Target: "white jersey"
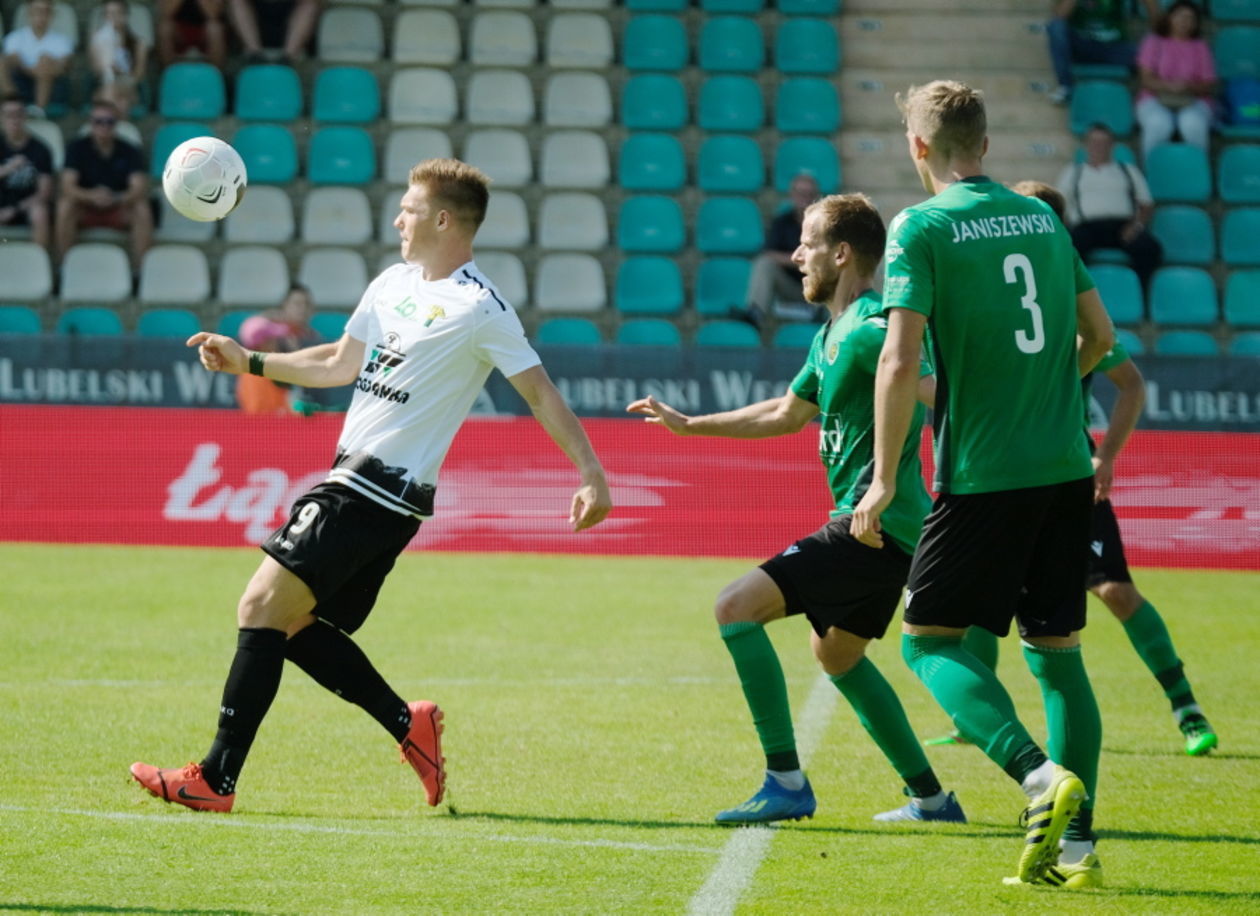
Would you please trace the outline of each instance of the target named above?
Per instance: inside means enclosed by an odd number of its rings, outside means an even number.
[[[540,358],[527,341],[518,316],[471,260],[444,280],[426,281],[419,265],[401,264],[388,268],[370,284],[346,325],[346,333],[366,344],[364,362],[338,444],[337,460],[327,479],[344,485],[397,512],[424,518],[432,514],[433,495],[441,463],[493,367],[509,377],[540,364]]]

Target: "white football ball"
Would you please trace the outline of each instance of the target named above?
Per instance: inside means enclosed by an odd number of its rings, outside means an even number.
[[[213,137],[198,137],[184,142],[175,148],[167,159],[163,173],[163,188],[166,196],[175,210],[191,220],[205,222],[223,219],[240,203],[246,189],[247,179],[244,162],[235,149],[225,142]]]

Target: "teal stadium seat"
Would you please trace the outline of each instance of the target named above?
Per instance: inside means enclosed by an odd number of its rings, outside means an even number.
[[[827,19],[801,17],[782,20],[775,39],[774,63],[779,72],[790,74],[833,74],[840,66],[840,56],[836,30]]]
[[[1079,136],[1084,134],[1093,123],[1105,123],[1117,137],[1127,136],[1132,132],[1134,123],[1132,94],[1125,84],[1108,80],[1085,80],[1077,84],[1072,95],[1069,110],[1069,122],[1072,132]]]
[[[1260,26],[1244,25],[1232,25],[1218,29],[1213,42],[1213,50],[1218,78],[1226,80],[1242,77],[1260,78]]]
[[[682,248],[687,240],[681,208],[673,198],[656,195],[629,196],[622,204],[617,224],[617,241],[620,248],[627,252],[658,253],[672,253]]]
[[[142,313],[137,324],[136,333],[143,337],[171,338],[185,340],[201,330],[200,321],[192,311],[185,309],[169,308],[171,309],[155,309]]]
[[[209,124],[196,122],[170,122],[160,126],[155,133],[151,148],[150,175],[155,179],[160,179],[164,170],[166,161],[172,151],[183,142],[194,138],[213,135],[213,130]],[[250,175],[250,181],[254,176]]]
[[[752,73],[761,69],[765,58],[765,37],[755,17],[717,16],[704,23],[699,40],[699,64],[702,70],[709,72],[737,72]]]
[[[822,194],[833,194],[840,188],[840,166],[836,148],[830,140],[818,137],[790,137],[779,144],[776,151],[774,166],[774,184],[777,191],[787,192],[793,178],[803,172],[812,176],[817,182]]]
[[[657,256],[627,258],[618,269],[614,292],[614,302],[617,309],[626,314],[646,314],[671,315],[676,314],[683,308],[684,298],[681,274],[675,259]]]
[[[315,313],[310,320],[311,327],[324,341],[331,342],[338,341],[343,335],[350,315],[346,312],[336,311],[321,311]]]
[[[688,120],[688,109],[685,91],[681,82],[675,77],[662,74],[640,74],[627,80],[622,93],[622,124],[629,129],[668,130],[681,128]]]
[[[751,255],[761,251],[764,239],[763,224],[759,209],[753,200],[740,197],[714,197],[704,201],[700,207],[696,219],[697,246],[703,254],[733,254]]]
[[[1260,328],[1260,269],[1234,271],[1230,274],[1226,284],[1224,312],[1226,322],[1235,327]]]
[[[215,328],[215,332],[239,340],[240,328],[245,320],[257,314],[258,310],[240,309],[234,309],[226,312],[221,316]]]
[[[1211,6],[1212,18],[1218,22],[1229,22],[1260,23],[1260,0],[1213,0]]]
[[[762,91],[756,80],[748,76],[730,75],[718,75],[706,79],[700,89],[698,105],[698,122],[700,127],[708,131],[755,131],[763,126],[765,119]]]
[[[41,322],[38,313],[33,309],[27,306],[17,305],[0,305],[0,334],[41,334]]]
[[[764,6],[764,0],[701,0],[700,8],[709,13],[726,13],[747,14],[760,12]]]
[[[263,184],[282,184],[292,181],[298,173],[298,156],[296,144],[291,133],[287,128],[273,124],[249,124],[240,128],[231,142],[244,161],[250,183]]]
[[[120,318],[114,310],[97,306],[80,306],[69,308],[61,315],[56,324],[56,333],[61,334],[84,336],[114,336],[123,334],[123,328]]]
[[[739,135],[710,136],[701,146],[697,162],[697,181],[701,190],[709,192],[754,193],[764,187],[766,174],[764,159],[759,145],[751,137]]]
[[[616,331],[615,343],[628,346],[646,346],[678,348],[682,345],[681,335],[676,325],[671,320],[656,318],[638,318],[625,321]]]
[[[358,185],[369,183],[377,176],[376,154],[371,135],[363,128],[344,126],[320,127],[313,135],[308,152],[308,178],[313,184]]]
[[[1228,267],[1253,266],[1260,266],[1260,208],[1248,208],[1233,209],[1226,213],[1221,226],[1221,257]]]
[[[757,330],[750,324],[738,321],[718,320],[703,324],[696,333],[695,342],[696,346],[715,347],[756,348],[761,347],[761,339]]]
[[[689,5],[689,0],[626,0],[625,7],[629,12],[657,12],[680,13],[686,11]]]
[[[1141,355],[1145,352],[1145,348],[1139,336],[1134,331],[1123,329],[1117,329],[1115,332],[1116,342],[1124,347],[1127,353],[1131,356],[1137,356]]]
[[[818,327],[811,323],[792,323],[781,325],[775,332],[772,343],[775,348],[782,349],[806,349],[810,347],[818,331]]]
[[[226,92],[222,73],[211,64],[202,62],[178,62],[169,66],[163,71],[159,86],[159,100],[158,111],[162,118],[184,120],[217,118],[224,114],[226,103]]]
[[[1218,162],[1219,195],[1227,204],[1251,204],[1260,203],[1260,144],[1241,144],[1228,146],[1221,153]]]
[[[747,258],[717,257],[701,261],[696,281],[695,306],[700,315],[728,315],[732,309],[742,309],[746,307],[748,283],[751,265]]]
[[[1199,207],[1187,205],[1167,205],[1157,209],[1151,224],[1151,231],[1163,246],[1164,264],[1177,265],[1208,266],[1215,258],[1214,231],[1211,218],[1205,210]]]
[[[1220,355],[1220,348],[1212,335],[1205,331],[1185,330],[1174,330],[1161,333],[1156,339],[1152,351],[1155,355],[1183,357],[1216,357]]]
[[[689,62],[689,47],[685,26],[680,18],[666,15],[650,14],[631,17],[627,22],[623,36],[622,61],[628,70],[678,71]]]
[[[1233,357],[1260,358],[1260,332],[1239,332],[1234,335],[1228,347],[1228,354]]]
[[[1146,160],[1146,177],[1152,196],[1156,203],[1204,203],[1209,200],[1212,190],[1211,173],[1206,153],[1198,147],[1182,143],[1163,143],[1152,149]]]
[[[235,88],[235,116],[244,121],[259,121],[286,122],[297,118],[303,111],[303,92],[299,76],[292,67],[278,64],[260,64],[245,67],[238,76]]]
[[[534,342],[539,345],[560,346],[598,346],[604,343],[598,325],[588,319],[573,317],[559,317],[549,319],[541,323],[534,337]]]
[[[619,157],[619,181],[623,189],[635,191],[677,190],[686,182],[686,163],[682,145],[676,137],[662,133],[632,133],[624,140]]]
[[[375,76],[370,70],[356,67],[335,67],[321,71],[316,78],[313,93],[312,114],[314,121],[328,123],[366,124],[377,121],[381,111],[381,92]]]
[[[1214,324],[1219,318],[1217,291],[1212,276],[1203,269],[1192,267],[1166,267],[1157,270],[1151,282],[1149,303],[1151,320],[1160,326],[1173,325],[1204,326]]]
[[[775,108],[775,125],[780,132],[788,133],[830,134],[838,130],[841,124],[840,102],[835,86],[831,81],[813,77],[796,77],[783,80],[777,89]]]
[[[1130,267],[1118,265],[1098,264],[1088,268],[1105,307],[1113,322],[1117,324],[1136,324],[1144,319],[1144,305],[1142,289],[1138,276]]]
[[[777,7],[780,13],[786,16],[828,16],[835,15],[840,9],[840,0],[779,0]]]

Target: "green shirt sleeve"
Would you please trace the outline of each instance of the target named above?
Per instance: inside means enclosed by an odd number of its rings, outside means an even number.
[[[885,264],[886,276],[883,293],[883,304],[885,311],[892,308],[906,308],[928,316],[932,314],[935,297],[932,252],[926,228],[915,218],[916,214],[906,210],[893,219],[885,249]]]
[[[817,404],[819,387],[817,366],[820,349],[820,343],[818,337],[816,337],[806,361],[793,380],[790,386],[791,393],[802,399]]]
[[[1073,252],[1076,294],[1078,295],[1096,287],[1096,284],[1086,268],[1082,259],[1074,250]]]
[[[1123,345],[1117,342],[1102,358],[1095,368],[1094,372],[1105,372],[1122,364],[1130,359],[1130,357]]]

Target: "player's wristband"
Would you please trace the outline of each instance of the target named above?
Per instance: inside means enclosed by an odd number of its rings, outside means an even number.
[[[264,376],[264,365],[267,354],[257,351],[249,351],[248,372],[253,375],[260,376]]]

